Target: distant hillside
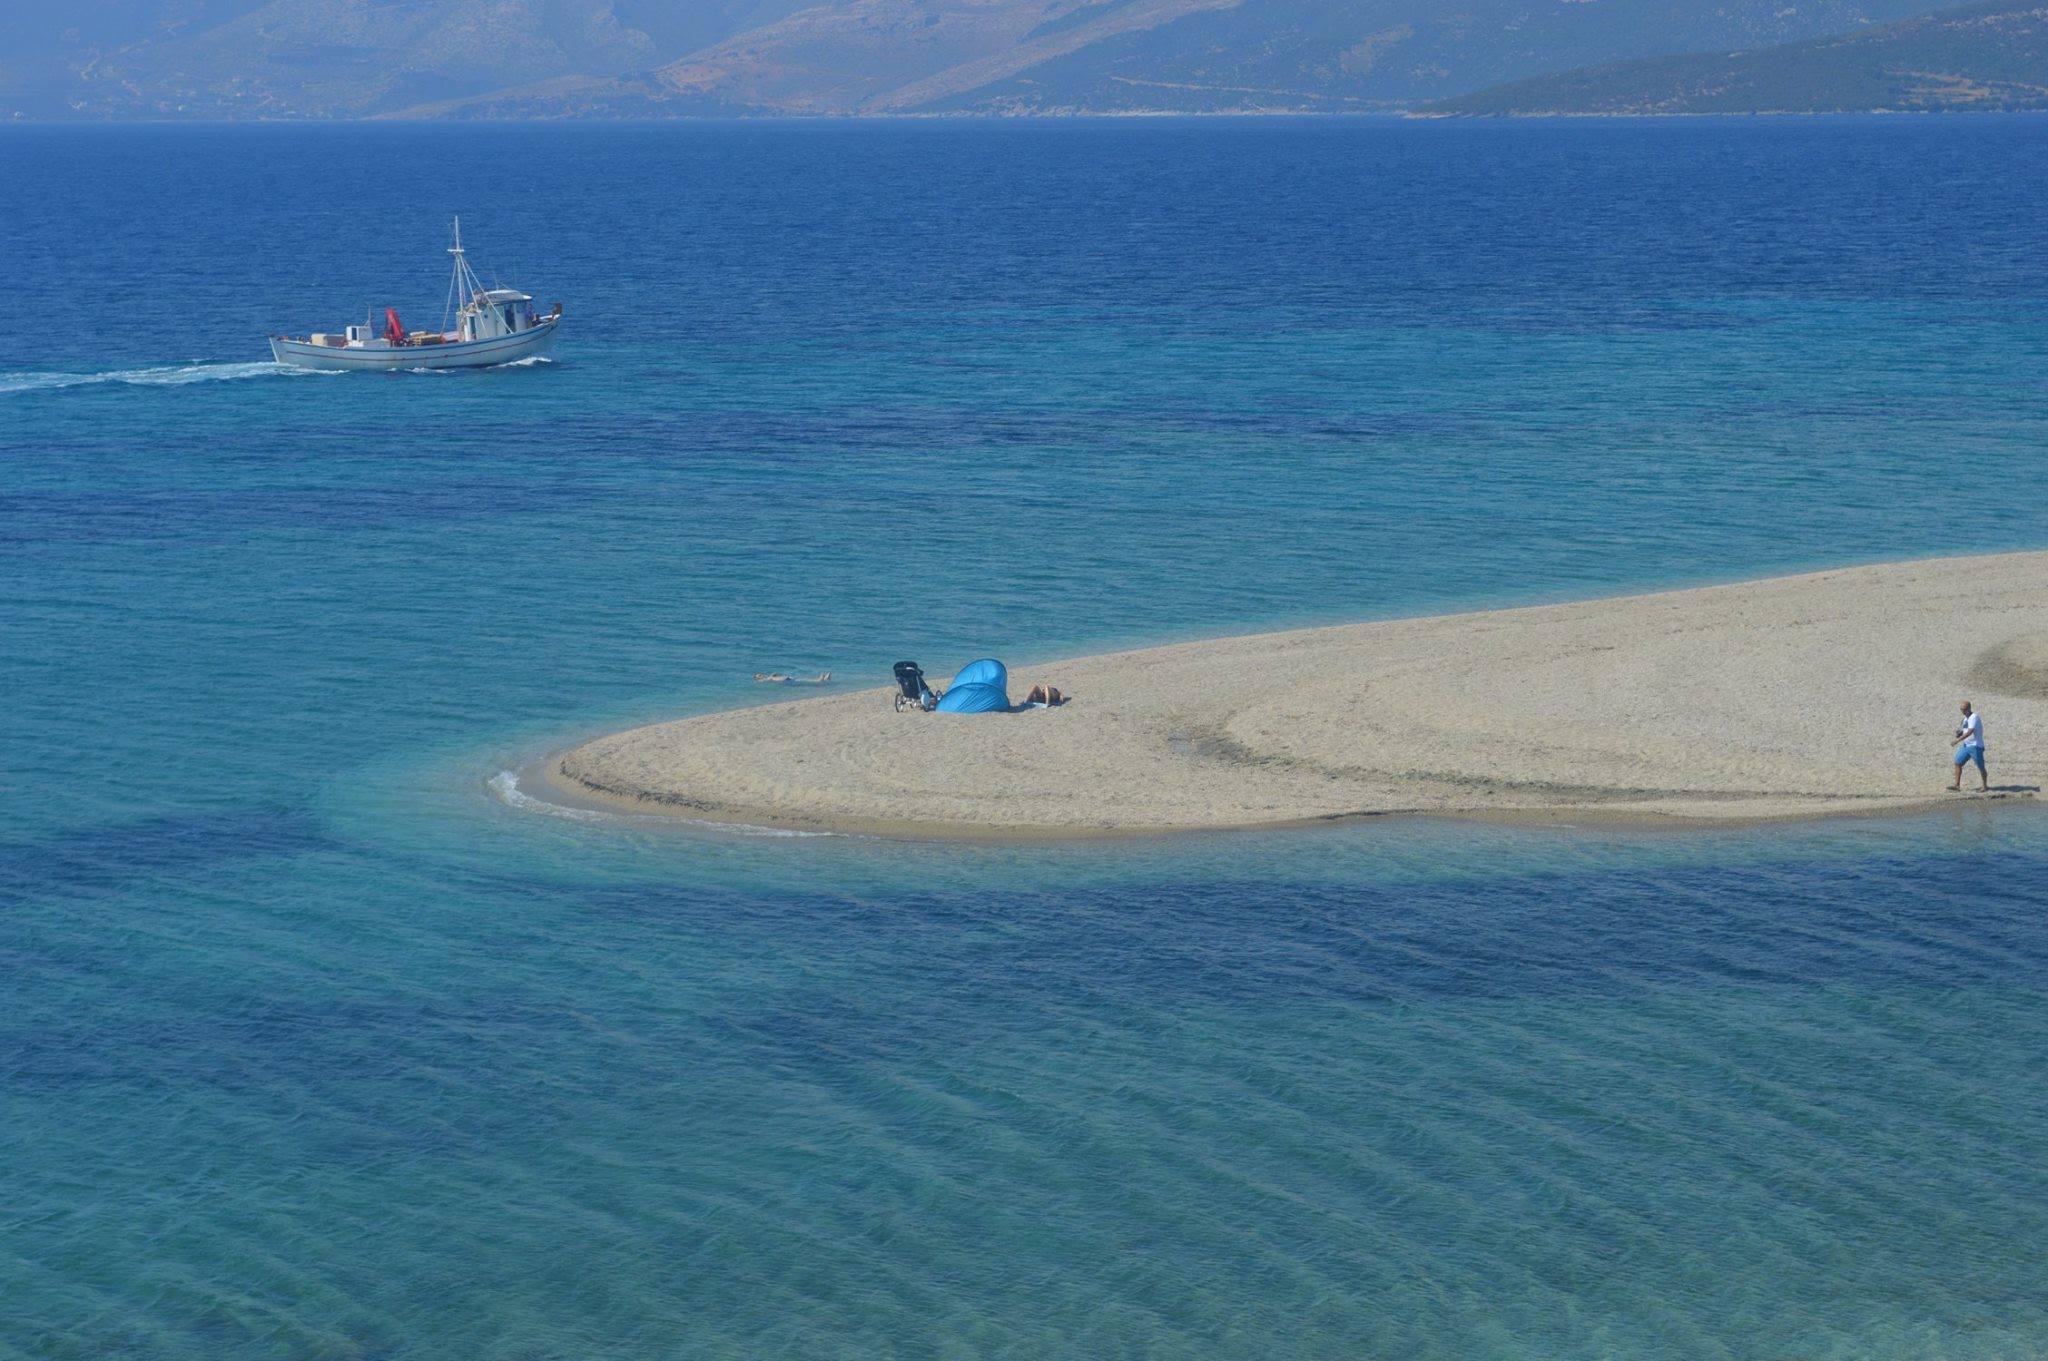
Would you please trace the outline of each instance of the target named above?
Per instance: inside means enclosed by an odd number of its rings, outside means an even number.
[[[1477,0],[1054,0],[25,0],[0,6],[0,118],[570,117],[765,114],[1083,113],[1395,110],[1546,72],[1676,50],[1753,48],[1925,14],[1938,0]]]
[[[1597,66],[1511,83],[1429,105],[1423,112],[1451,115],[1721,114],[1769,112],[2048,110],[2048,4],[1994,0],[1835,37],[1783,44],[1758,50],[1663,57]]]
[[[1759,45],[1886,21],[1932,8],[1925,3],[1862,3],[1659,0],[1461,0],[1457,3],[1389,3],[1385,0],[1243,0],[1239,3],[1205,6],[1167,27],[1113,33],[922,107],[932,109],[1023,113],[1272,110],[1333,111],[1402,110],[1455,93],[1541,72],[1671,50]],[[1111,17],[1132,2],[1112,0],[1093,11]]]
[[[808,0],[392,0],[27,0],[15,7],[0,1],[0,116],[241,118],[358,117],[552,80],[576,85],[653,68],[677,53],[718,41],[735,31],[779,18]]]
[[[654,100],[705,101],[774,113],[1071,113],[1394,110],[1521,75],[1689,46],[1760,44],[1924,13],[1936,0],[1727,0],[1709,7],[1692,0],[1465,0],[1453,10],[1437,0],[835,0],[746,31],[643,76],[581,91],[575,98],[647,96]],[[517,103],[471,101],[476,113],[534,112],[529,91]]]

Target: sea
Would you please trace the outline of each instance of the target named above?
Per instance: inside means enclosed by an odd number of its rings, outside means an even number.
[[[4,126],[0,145],[0,1359],[618,1361],[664,1358],[1274,1358],[1972,1361],[2048,1354],[2048,812],[1970,802],[1922,816],[1687,832],[1425,820],[1078,844],[938,844],[714,829],[552,806],[511,774],[578,739],[639,722],[786,697],[753,674],[831,672],[828,692],[993,654],[1015,663],[1289,626],[1608,595],[1859,562],[2048,546],[2048,120],[1958,116],[1506,123],[1264,119],[493,125]],[[566,308],[548,360],[481,372],[307,375],[269,363],[266,334],[337,329],[393,306],[414,330],[440,324],[455,215],[480,273]]]

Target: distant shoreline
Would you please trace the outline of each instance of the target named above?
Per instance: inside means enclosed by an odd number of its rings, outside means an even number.
[[[1886,119],[1972,117],[2021,118],[2048,114],[2048,109],[1954,108],[1909,109],[1876,108],[1825,110],[1764,109],[1736,111],[1646,111],[1537,110],[1489,112],[1435,112],[1424,109],[1407,111],[1397,116],[1406,121],[1490,122],[1495,121],[1535,122],[1557,120],[1671,121],[1700,120],[1875,118]]]
[[[1580,603],[1375,622],[1192,643],[1017,668],[1012,690],[1049,680],[1077,697],[1065,708],[1004,715],[899,715],[882,689],[713,714],[602,737],[549,762],[546,776],[597,807],[774,828],[924,838],[1054,839],[1304,825],[1398,814],[1696,826],[1908,811],[1960,800],[1947,792],[1949,723],[1959,698],[1976,698],[1987,714],[1996,796],[2008,803],[2031,799],[2048,771],[2048,551],[1899,563]]]
[[[1689,121],[1767,119],[2025,118],[2048,115],[2048,109],[1983,108],[1699,111],[1572,111],[1434,112],[1422,107],[1364,110],[1238,109],[1226,110],[1136,110],[1041,113],[960,112],[885,114],[754,114],[609,117],[603,116],[564,116],[523,118],[366,116],[362,117],[246,118],[220,117],[164,118],[40,118],[0,116],[0,127],[47,128],[414,127],[481,127],[727,125],[731,126],[961,123],[1026,125],[1094,122],[1207,121],[1292,119],[1324,122],[1473,123],[1605,120],[1618,121]]]

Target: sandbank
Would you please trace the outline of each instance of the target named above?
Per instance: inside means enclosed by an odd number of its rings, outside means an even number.
[[[888,687],[711,714],[599,737],[550,762],[548,777],[602,807],[780,828],[922,837],[1079,837],[1286,825],[1403,814],[1709,823],[1904,811],[1948,801],[1950,736],[1960,699],[1973,698],[1985,717],[1993,789],[2008,798],[2031,798],[2048,766],[2048,551],[1883,564],[1639,596],[1241,636],[1013,667],[1012,695],[1044,680],[1075,696],[1067,706],[998,716],[895,713]],[[935,678],[963,659],[928,659]]]

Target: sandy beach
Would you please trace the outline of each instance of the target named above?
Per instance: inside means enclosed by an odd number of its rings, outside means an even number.
[[[611,807],[784,828],[917,836],[1086,836],[1281,825],[1395,814],[1486,815],[1717,823],[1894,811],[1982,796],[1946,792],[1957,702],[1970,697],[1985,717],[1994,798],[2030,799],[2048,770],[2048,552],[1885,564],[1626,598],[1287,631],[1012,667],[1012,696],[1047,681],[1075,697],[1063,708],[998,715],[896,714],[887,687],[684,719],[602,737],[567,752],[547,772],[568,791]],[[966,657],[926,659],[936,680]]]

